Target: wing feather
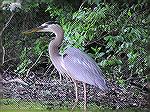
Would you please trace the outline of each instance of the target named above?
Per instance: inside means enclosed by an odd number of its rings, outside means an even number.
[[[96,62],[93,59],[83,52],[82,53],[79,49],[73,48],[68,48],[65,52],[65,58],[64,56],[63,61],[65,69],[70,76],[74,79],[80,81],[96,86],[103,90],[104,90],[108,89],[104,78],[101,70],[98,66]]]

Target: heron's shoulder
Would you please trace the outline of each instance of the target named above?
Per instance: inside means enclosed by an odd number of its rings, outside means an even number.
[[[67,57],[80,60],[85,61],[91,63],[96,64],[92,58],[87,54],[79,49],[71,47],[70,47],[66,49],[64,53],[63,57]]]
[[[70,53],[75,52],[82,52],[78,49],[73,47],[70,47],[66,49],[65,52],[65,53],[69,52],[68,53],[72,52]]]
[[[64,53],[64,55],[75,55],[80,53],[81,54],[82,53],[79,49],[71,47],[70,47],[66,49]]]

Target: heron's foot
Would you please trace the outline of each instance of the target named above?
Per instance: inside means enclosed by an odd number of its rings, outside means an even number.
[[[78,100],[77,98],[71,110],[71,112],[73,112],[74,111],[76,106],[77,106],[78,102]]]

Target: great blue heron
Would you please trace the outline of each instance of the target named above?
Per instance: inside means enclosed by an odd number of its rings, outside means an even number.
[[[95,61],[86,54],[78,49],[72,47],[65,50],[64,55],[60,55],[59,52],[59,47],[62,42],[64,38],[64,32],[61,26],[56,23],[58,22],[50,21],[49,21],[36,28],[34,28],[23,33],[25,33],[26,34],[34,32],[51,32],[55,34],[55,35],[54,39],[53,37],[49,45],[48,51],[49,51],[50,58],[56,69],[61,73],[67,74],[72,80],[74,82],[76,95],[75,103],[72,109],[72,111],[73,111],[77,104],[78,100],[78,93],[77,82],[75,81],[80,81],[83,83],[84,91],[84,111],[86,111],[86,102],[87,104],[86,95],[86,83],[92,85],[96,86],[103,90],[108,90],[104,77],[103,77],[101,69],[100,69]]]

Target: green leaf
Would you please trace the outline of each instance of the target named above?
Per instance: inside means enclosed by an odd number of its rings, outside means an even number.
[[[128,10],[128,14],[131,18],[132,15],[130,9]]]

